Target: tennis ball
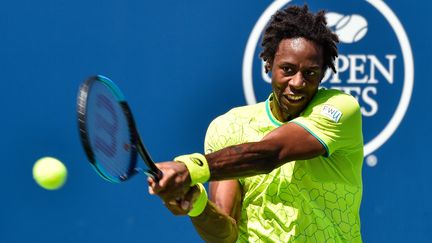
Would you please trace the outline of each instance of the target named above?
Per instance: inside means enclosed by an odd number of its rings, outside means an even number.
[[[36,161],[33,167],[33,177],[36,182],[43,188],[49,190],[54,190],[58,189],[63,186],[66,180],[67,176],[67,170],[63,163],[57,159],[52,157],[43,157]]]

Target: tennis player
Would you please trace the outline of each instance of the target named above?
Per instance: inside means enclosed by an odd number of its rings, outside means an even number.
[[[173,161],[157,164],[165,176],[157,183],[149,179],[149,192],[161,197],[167,208],[177,215],[189,215],[199,235],[208,242],[361,242],[359,210],[362,194],[362,179],[363,143],[361,114],[359,105],[355,98],[340,91],[318,88],[327,69],[336,72],[334,62],[337,55],[338,38],[326,25],[324,12],[311,13],[306,5],[302,7],[292,6],[278,12],[273,16],[264,33],[260,57],[266,62],[266,69],[272,75],[272,91],[267,100],[258,104],[235,108],[215,119],[209,126],[205,140],[205,156],[198,153],[180,156]],[[210,201],[202,184],[211,180],[209,186]]]

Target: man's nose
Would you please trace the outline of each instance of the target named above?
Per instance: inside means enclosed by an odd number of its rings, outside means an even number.
[[[306,83],[302,73],[299,71],[293,76],[289,82],[290,87],[294,89],[302,89],[305,85]]]

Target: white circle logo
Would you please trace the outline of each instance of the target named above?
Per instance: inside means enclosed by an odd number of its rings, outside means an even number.
[[[335,63],[339,74],[332,75],[329,71],[322,81],[323,86],[329,85],[333,88],[337,88],[353,95],[363,104],[362,110],[363,118],[371,119],[376,116],[382,116],[373,118],[383,123],[378,129],[374,123],[370,121],[370,126],[364,126],[368,130],[374,131],[365,140],[364,152],[366,156],[377,150],[389,139],[399,126],[409,106],[414,83],[414,62],[410,43],[402,24],[390,8],[382,0],[365,0],[384,17],[386,23],[394,33],[394,38],[393,34],[382,31],[384,34],[377,36],[376,32],[369,33],[377,23],[368,22],[366,17],[357,13],[344,14],[340,8],[336,11],[331,11],[326,14],[328,25],[339,37],[341,44],[348,46],[354,46],[368,41],[367,35],[375,35],[374,42],[382,41],[381,35],[386,35],[398,41],[397,47],[402,56],[402,60],[398,59],[398,55],[392,53],[380,54],[382,48],[377,48],[366,54],[359,54],[358,48],[353,53],[345,54],[341,52]],[[257,49],[258,42],[266,25],[274,13],[288,4],[292,0],[275,0],[261,15],[254,27],[247,42],[243,59],[243,68],[242,73],[244,94],[248,104],[253,104],[257,102],[254,86],[254,69],[259,65],[254,65],[255,54]],[[400,87],[397,95],[388,94],[394,99],[394,105],[383,99],[379,102],[376,101],[380,84],[387,91],[391,87]],[[394,67],[398,60],[403,66],[403,84],[394,81],[400,71]],[[261,62],[261,74],[263,83],[270,83],[271,79],[263,71]],[[338,75],[345,72],[348,77],[344,80]],[[384,109],[380,109],[379,103],[383,103]],[[388,46],[384,42],[383,47]],[[367,68],[369,74],[365,74]],[[366,50],[371,47],[366,48],[362,47]],[[370,43],[372,38],[369,38]]]

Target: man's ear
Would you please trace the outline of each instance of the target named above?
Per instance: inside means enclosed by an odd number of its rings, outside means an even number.
[[[271,63],[268,61],[266,61],[265,65],[265,69],[266,73],[269,73],[271,70]]]

